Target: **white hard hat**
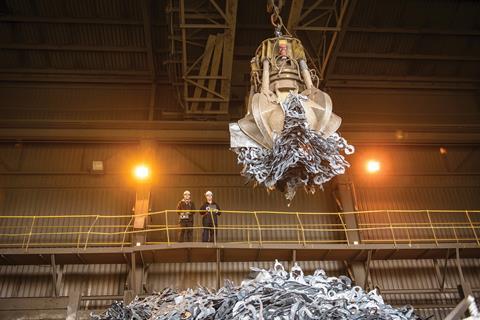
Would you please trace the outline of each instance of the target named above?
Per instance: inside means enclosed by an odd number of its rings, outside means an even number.
[[[190,191],[189,190],[185,190],[183,194],[185,195],[186,194],[190,194]]]
[[[207,191],[205,194],[205,196],[210,195],[214,196],[212,195],[214,194],[210,191]]]

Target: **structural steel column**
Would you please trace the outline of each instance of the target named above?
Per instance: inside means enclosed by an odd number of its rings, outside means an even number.
[[[146,181],[137,183],[136,188],[136,196],[134,210],[134,230],[137,231],[144,229],[146,226],[146,220],[149,218],[145,215],[149,212],[150,205],[151,185],[151,177]],[[151,140],[145,140],[140,143],[139,159],[151,168],[155,166],[155,154],[156,142]],[[144,233],[140,234],[135,233],[132,239],[132,244],[135,245],[144,244],[146,240]]]
[[[149,218],[147,215],[150,210],[150,206],[151,186],[153,178],[152,175],[155,176],[156,159],[155,155],[156,149],[156,141],[150,140],[142,140],[140,143],[139,160],[150,168],[150,177],[145,181],[137,182],[136,189],[136,196],[134,209],[133,230],[136,231],[141,231],[145,229],[148,223]],[[134,294],[140,294],[142,291],[142,286],[144,274],[144,264],[138,262],[142,260],[137,258],[135,252],[132,252],[129,271],[129,289]],[[146,240],[146,233],[134,233],[131,238],[133,246],[139,246],[145,244]]]
[[[472,294],[472,290],[470,284],[465,280],[461,264],[460,249],[456,247],[456,264],[458,272],[460,279],[460,283],[458,286],[458,290],[461,297],[461,298],[465,298]]]
[[[353,183],[346,174],[336,177],[336,193],[340,202],[342,212],[352,212],[357,211],[357,207],[355,197]],[[356,215],[352,214],[343,215],[344,222],[348,229],[357,229],[358,227]],[[355,230],[353,231],[348,231],[348,238],[349,244],[354,244],[354,242],[360,243],[360,236],[359,231]]]
[[[134,210],[134,227],[135,231],[144,229],[146,225],[147,216],[144,214],[148,214],[150,202],[151,186],[149,182],[140,184],[136,187],[136,196]],[[142,245],[145,241],[145,237],[142,238],[143,234],[135,234],[132,240],[138,240],[133,243],[135,246],[139,241]]]
[[[78,319],[78,314],[77,314],[80,307],[81,298],[81,294],[78,290],[73,292],[69,295],[67,310],[66,320],[74,320]]]
[[[298,24],[301,15],[302,7],[303,9],[304,0],[292,0],[291,8],[290,9],[288,21],[287,25],[287,29],[291,32],[295,32],[294,31]]]
[[[339,202],[342,212],[352,212],[357,211],[356,198],[354,192],[353,182],[349,178],[347,174],[336,177],[335,190],[336,198]],[[366,269],[370,269],[364,262],[352,261],[351,264],[353,275],[357,284],[363,286],[368,283],[368,275]],[[358,227],[356,215],[350,214],[342,216],[347,229],[357,229]],[[348,244],[351,245],[359,244],[361,241],[359,232],[356,230],[348,231]]]
[[[238,0],[226,0],[226,9],[225,13],[226,17],[226,24],[228,24],[228,28],[224,31],[224,45],[222,67],[222,75],[225,79],[222,80],[221,85],[221,95],[227,100],[220,103],[220,110],[228,114],[229,103],[230,99],[231,83],[232,72],[234,52],[235,35],[236,27],[237,10],[238,6]]]

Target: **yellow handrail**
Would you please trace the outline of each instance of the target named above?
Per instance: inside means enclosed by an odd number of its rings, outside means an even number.
[[[438,244],[448,242],[456,243],[471,242],[476,243],[480,248],[480,210],[371,210],[367,211],[326,213],[319,212],[253,211],[241,211],[225,210],[219,220],[219,224],[214,223],[214,242],[243,243],[302,243],[306,245],[310,243],[328,243],[349,244],[349,236],[357,233],[361,243],[421,243],[428,242]],[[137,215],[148,217],[164,215],[166,224],[149,223],[153,220],[148,218],[145,229],[132,229],[133,215],[74,214],[70,215],[14,215],[0,216],[0,247],[19,247],[27,249],[30,247],[79,247],[81,242],[84,248],[91,246],[119,246],[132,245],[126,240],[128,235],[143,234],[147,239],[146,244],[161,243],[171,244],[176,241],[175,231],[185,229],[178,224],[177,210],[164,210]],[[357,223],[356,227],[348,227],[345,221],[346,215],[354,215]],[[408,214],[408,219],[412,222],[394,221],[404,214]],[[188,228],[195,232],[204,229],[198,224]],[[258,240],[251,240],[251,231],[258,231]],[[385,231],[391,232],[391,238],[385,238]],[[16,238],[23,238],[22,242],[17,244]],[[148,236],[159,240],[149,241]],[[95,236],[95,242],[90,241],[91,236]],[[441,213],[450,213],[447,215],[435,216]],[[170,214],[175,215],[175,219],[169,218]],[[241,231],[239,235],[230,231]],[[45,223],[46,218],[52,220]],[[199,209],[194,212],[204,212]],[[39,221],[44,221],[45,226]],[[88,224],[84,223],[94,220]]]
[[[0,216],[0,219],[30,219],[34,218],[39,219],[66,218],[94,218],[98,216],[101,219],[108,219],[131,218],[131,214],[121,215],[110,215],[88,214],[66,214],[64,215],[8,215]],[[386,210],[366,210],[362,211],[340,212],[298,212],[301,215],[339,215],[337,214],[346,215],[378,214],[387,212]],[[430,213],[457,213],[465,214],[465,210],[387,210],[391,213],[426,213],[427,211]],[[297,212],[281,211],[254,211],[258,214],[290,215],[296,215]],[[164,210],[160,211],[150,212],[136,215],[137,217],[158,215],[167,212],[181,212],[186,210]],[[244,211],[222,210],[222,213],[231,213],[238,214],[253,213],[253,211]],[[480,210],[468,210],[469,213],[480,213]],[[189,212],[201,212],[201,210],[189,210]]]

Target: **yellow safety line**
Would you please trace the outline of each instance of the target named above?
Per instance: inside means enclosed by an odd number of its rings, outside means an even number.
[[[37,219],[52,219],[65,218],[69,219],[74,218],[95,218],[98,216],[99,219],[108,219],[131,218],[131,214],[121,215],[110,215],[88,214],[71,214],[67,215],[8,215],[0,216],[0,219],[33,219],[34,217]],[[340,212],[298,212],[301,215],[339,215],[337,214],[345,215],[366,214],[373,213],[371,214],[385,213],[387,210],[370,210],[362,211]],[[222,210],[222,213],[231,214],[265,214],[288,215],[296,215],[297,212],[279,211],[240,211]],[[464,214],[466,210],[388,210],[391,214],[392,213],[447,213]],[[161,214],[186,211],[184,210],[165,210],[161,211],[151,212],[136,215],[137,217],[144,216],[151,216]],[[480,213],[480,210],[468,210],[469,213]],[[190,212],[202,212],[202,210],[190,210]]]

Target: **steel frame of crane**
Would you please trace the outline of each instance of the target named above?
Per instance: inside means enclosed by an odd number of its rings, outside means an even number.
[[[177,97],[186,115],[223,115],[228,114],[228,108],[230,100],[230,87],[232,71],[236,22],[238,0],[201,0],[197,1],[171,0],[167,8],[170,38],[170,57],[169,76],[173,83],[177,85]]]
[[[293,35],[297,36],[303,41],[309,56],[309,61],[316,71],[320,79],[322,87],[324,86],[327,79],[332,73],[334,64],[345,35],[347,26],[351,18],[357,2],[357,0],[292,0],[288,19],[287,28]]]

